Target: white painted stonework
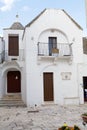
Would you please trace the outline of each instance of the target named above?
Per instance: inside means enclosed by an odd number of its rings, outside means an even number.
[[[21,75],[21,93],[22,99],[27,106],[41,105],[50,102],[61,105],[66,104],[84,104],[83,80],[83,76],[87,76],[87,66],[83,59],[84,59],[83,48],[82,33],[82,29],[64,10],[50,9],[45,9],[39,16],[33,20],[30,24],[26,25],[25,30],[19,30],[5,29],[4,32],[4,36],[3,34],[5,45],[5,56],[4,63],[3,61],[0,65],[0,97],[3,97],[6,93],[7,95],[7,72],[12,70],[15,71],[15,70],[20,71]],[[10,56],[8,56],[8,35],[12,35],[10,34],[15,35],[15,34],[19,35],[19,56],[14,57]],[[45,97],[44,92],[44,74],[47,74],[46,73],[50,74],[50,72],[53,76],[53,99],[51,100],[46,101],[44,97]],[[49,38],[56,38],[57,40],[56,52],[52,52],[51,56],[49,51],[52,51],[52,46],[50,46],[49,42]],[[2,52],[2,43],[0,39],[0,52]],[[17,58],[16,61],[12,61],[11,58]],[[49,90],[48,94],[49,92],[50,94],[50,88]]]

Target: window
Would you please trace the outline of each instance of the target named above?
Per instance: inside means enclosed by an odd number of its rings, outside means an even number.
[[[8,41],[8,52],[9,56],[18,56],[19,54],[19,37],[17,36],[9,36]]]

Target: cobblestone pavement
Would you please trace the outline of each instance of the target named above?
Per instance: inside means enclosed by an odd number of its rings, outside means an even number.
[[[65,106],[53,105],[40,106],[35,108],[29,107],[0,107],[0,130],[58,130],[58,129],[65,121],[69,126],[78,125],[81,129],[82,130],[87,130],[87,126],[83,126],[82,121],[83,123],[81,116],[82,113],[87,112],[87,104],[83,105],[76,106],[76,105],[71,106],[69,105]]]

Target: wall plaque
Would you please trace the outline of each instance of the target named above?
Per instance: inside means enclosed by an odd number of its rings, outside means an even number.
[[[73,73],[69,72],[61,72],[62,80],[70,80],[71,78],[71,74]]]

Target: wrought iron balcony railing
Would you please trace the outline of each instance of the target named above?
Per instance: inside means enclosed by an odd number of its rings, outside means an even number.
[[[52,47],[55,45],[49,45],[51,44],[47,43],[38,42],[37,46],[38,48],[38,56],[56,56],[61,57],[65,56],[69,57],[67,56],[72,56],[72,42],[71,44],[65,43],[57,43],[55,48]]]

